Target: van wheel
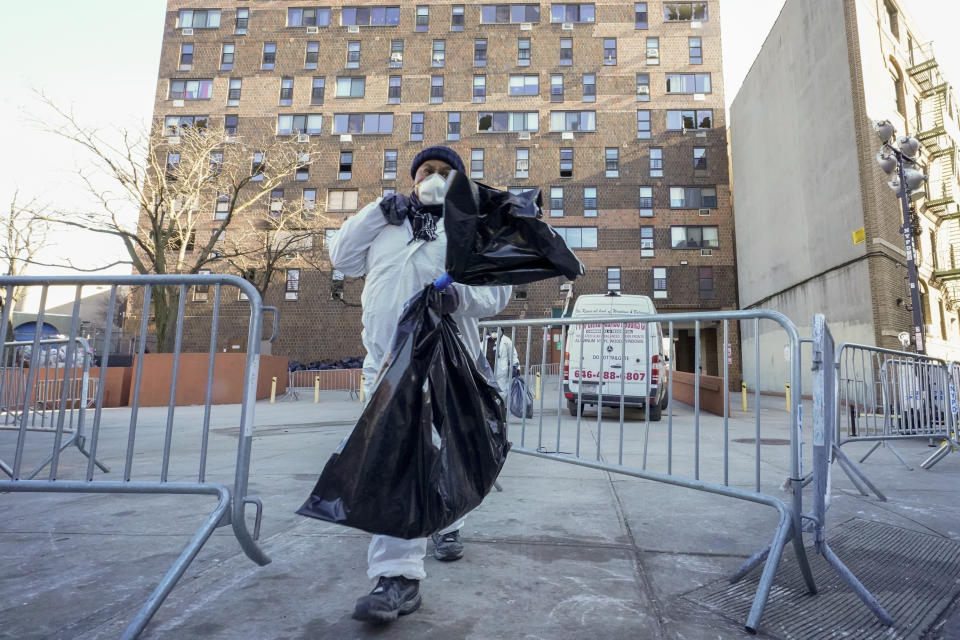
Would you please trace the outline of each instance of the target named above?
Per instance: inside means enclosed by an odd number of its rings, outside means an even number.
[[[582,407],[579,406],[577,401],[573,400],[568,400],[567,404],[570,415],[575,417],[581,413]]]
[[[660,410],[662,411],[667,409],[669,400],[669,397],[667,393],[664,393],[664,395],[659,405]]]
[[[648,406],[649,416],[649,420],[652,422],[657,422],[661,420],[661,407],[658,405],[654,405],[652,406]]]

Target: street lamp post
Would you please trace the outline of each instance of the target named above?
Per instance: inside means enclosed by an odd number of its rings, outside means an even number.
[[[904,241],[913,319],[913,336],[915,349],[918,354],[925,354],[925,344],[918,275],[915,257],[912,227],[910,217],[910,200],[916,195],[923,195],[918,189],[922,187],[928,176],[921,172],[915,159],[920,147],[919,140],[909,136],[901,136],[893,143],[895,128],[888,120],[874,122],[874,127],[883,142],[883,146],[877,155],[877,160],[882,169],[889,175],[895,173],[894,179],[887,184],[896,191],[901,205],[903,222],[901,229]]]

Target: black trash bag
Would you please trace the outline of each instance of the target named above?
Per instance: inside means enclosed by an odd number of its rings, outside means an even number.
[[[523,378],[515,374],[511,382],[509,396],[509,409],[511,414],[518,418],[533,418],[533,398]]]
[[[376,388],[351,434],[343,441],[327,463],[309,498],[296,513],[384,535],[409,539],[425,537],[447,527],[480,504],[492,487],[505,461],[510,445],[506,438],[504,404],[497,388],[490,383],[491,372],[481,372],[461,341],[454,320],[439,313],[440,292],[430,285],[407,303]],[[439,433],[439,449],[433,442],[434,425]]]
[[[451,178],[445,198],[443,215],[447,239],[446,269],[456,282],[469,285],[523,284],[559,276],[572,280],[584,274],[584,266],[549,224],[539,219],[541,200],[539,188],[516,195],[477,183],[458,171]]]

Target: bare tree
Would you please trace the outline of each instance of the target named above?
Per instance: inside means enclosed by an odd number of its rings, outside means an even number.
[[[2,240],[0,247],[0,261],[4,276],[22,276],[28,265],[36,263],[38,253],[51,244],[48,239],[49,225],[44,220],[37,220],[46,213],[47,207],[39,203],[36,197],[24,202],[20,201],[19,190],[16,190],[11,199],[8,215],[0,219],[0,236]],[[18,286],[11,289],[10,297],[8,301],[6,288],[0,288],[0,306],[6,312],[12,311],[16,304],[22,300],[26,287]]]
[[[194,274],[204,269],[223,271],[240,262],[265,263],[264,243],[258,243],[256,229],[269,229],[277,223],[270,215],[269,194],[309,166],[310,156],[319,148],[309,142],[309,136],[264,134],[239,137],[199,116],[172,116],[154,123],[150,132],[135,134],[123,130],[114,132],[122,142],[114,144],[101,133],[80,123],[75,116],[41,95],[41,100],[56,114],[56,124],[46,129],[82,147],[91,163],[80,175],[98,206],[92,211],[59,212],[41,218],[65,225],[116,237],[122,241],[133,269],[139,274]],[[158,350],[172,350],[179,291],[173,287],[158,287],[153,290],[153,311]],[[286,259],[283,249],[272,261],[279,264]],[[222,239],[226,236],[233,240],[226,250]]]

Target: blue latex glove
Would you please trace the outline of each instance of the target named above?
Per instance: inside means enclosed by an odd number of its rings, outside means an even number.
[[[407,196],[400,194],[392,194],[382,199],[379,205],[386,221],[390,224],[398,226],[403,224],[406,219],[410,201]]]

